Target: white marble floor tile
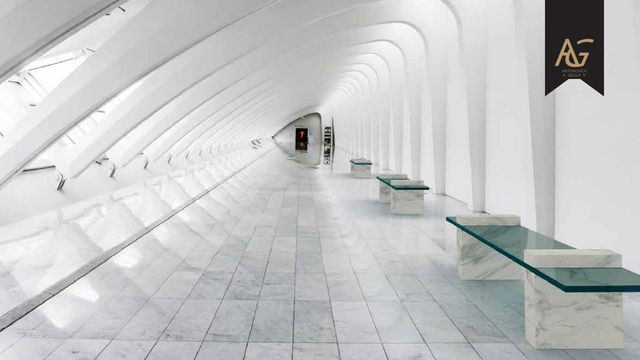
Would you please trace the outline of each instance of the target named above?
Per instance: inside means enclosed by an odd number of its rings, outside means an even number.
[[[314,253],[321,253],[320,239],[317,237],[307,237],[301,236],[297,238],[297,253],[307,253],[309,252]],[[313,219],[315,220],[315,216]]]
[[[179,299],[150,299],[119,333],[116,338],[123,340],[157,340],[182,305],[183,301]]]
[[[296,273],[295,292],[295,300],[317,300],[324,301],[329,300],[329,295],[328,293],[326,276],[323,274],[306,274]]]
[[[519,343],[515,344],[526,357],[530,360],[576,360],[571,356],[564,350],[540,350],[533,348],[530,344],[526,343]],[[640,355],[640,353],[636,354]]]
[[[396,344],[419,343],[424,343],[419,333],[408,314],[400,302],[369,302],[368,306],[378,333],[382,342],[386,344]]]
[[[326,276],[331,300],[336,301],[361,301],[364,299],[357,279],[354,273],[350,272],[346,273],[334,274],[328,273]]]
[[[288,343],[248,343],[244,360],[288,360],[292,358],[292,344]]]
[[[206,270],[214,272],[226,272],[233,273],[239,263],[242,255],[231,251],[234,250],[225,249],[223,248],[220,253],[215,256],[211,263]],[[244,250],[238,250],[241,252]]]
[[[506,344],[484,343],[474,343],[473,346],[480,355],[481,358],[485,360],[525,360],[527,359],[523,353],[513,344]]]
[[[141,298],[112,298],[105,301],[105,305],[96,312],[73,336],[77,338],[111,339],[115,337],[118,333],[148,300]]]
[[[421,334],[424,340],[429,343],[459,343],[466,342],[466,339],[447,315],[442,310],[438,304],[432,301],[424,301],[422,302],[404,302],[403,304],[407,310],[415,325]]]
[[[583,360],[615,360],[618,358],[613,353],[607,350],[581,350],[578,349],[574,350],[566,350],[573,358]]]
[[[248,341],[252,326],[257,305],[257,301],[245,300],[223,300],[206,335],[206,341]]]
[[[190,299],[222,299],[227,290],[233,276],[233,272],[205,271],[193,288],[189,296]]]
[[[247,246],[246,251],[251,252],[270,252],[273,240],[273,237],[260,235],[253,235]],[[254,232],[254,234],[260,230],[256,229]]]
[[[272,252],[284,252],[295,253],[297,248],[296,243],[298,239],[294,236],[275,236],[272,247]]]
[[[381,343],[379,338],[368,308],[366,302],[336,301],[332,301],[331,303],[335,325],[336,333],[339,343]]]
[[[433,301],[433,299],[423,286],[422,284],[415,275],[388,275],[387,277],[400,300],[407,301],[415,301],[419,302],[426,301]]]
[[[95,359],[102,350],[109,344],[109,340],[91,339],[70,339],[65,341],[52,353],[45,359],[50,360],[90,360]]]
[[[398,301],[399,299],[391,285],[384,275],[380,274],[358,274],[357,276],[364,296],[366,301]]]
[[[430,349],[436,360],[482,360],[471,344],[467,343],[429,343],[428,345]]]
[[[447,302],[446,298],[439,298],[438,302],[460,331],[470,342],[485,343],[493,342],[496,343],[507,343],[509,341],[497,327],[471,303],[465,300],[461,301],[457,301],[450,299]]]
[[[339,353],[337,343],[294,343],[293,348],[293,360],[340,360]]]
[[[42,339],[28,338],[24,337],[18,341],[6,350],[0,354],[0,360],[23,360],[30,359],[37,360],[44,359],[63,343],[63,340],[57,339]]]
[[[321,274],[325,272],[323,262],[322,255],[319,251],[317,252],[298,252],[296,258],[296,273],[301,274],[305,273],[314,274]]]
[[[0,353],[1,353],[13,345],[23,337],[24,337],[24,333],[16,331],[4,330],[6,331],[0,332]]]
[[[256,273],[262,274],[266,271],[266,267],[268,262],[269,252],[246,251],[241,260],[236,271],[236,274],[241,273]]]
[[[262,284],[264,277],[264,273],[252,272],[245,272],[239,273],[237,272],[234,276],[224,297],[225,299],[234,300],[255,300],[259,299]]]
[[[156,342],[153,341],[139,341],[117,340],[113,340],[100,354],[95,360],[144,360]]]
[[[194,360],[200,347],[201,342],[189,342],[167,341],[159,341],[153,348],[145,360]]]
[[[384,346],[387,356],[389,360],[432,360],[434,359],[428,347],[424,344],[385,344]]]
[[[337,274],[348,273],[353,271],[349,258],[345,251],[332,251],[328,252],[323,252],[323,262],[326,274]]]
[[[202,341],[204,338],[220,303],[220,300],[186,300],[169,324],[163,333],[161,338],[164,340],[179,341]]]
[[[295,292],[295,275],[291,273],[266,273],[260,295],[260,300],[294,300]]]
[[[251,331],[249,342],[272,342],[287,343],[293,341],[293,328],[294,306],[293,301],[275,300],[261,300],[258,304]]]
[[[203,342],[196,358],[196,360],[212,360],[216,359],[233,360],[243,360],[247,344],[244,342]]]
[[[340,343],[339,345],[341,360],[387,360],[387,357],[381,344],[358,344]]]
[[[326,343],[337,342],[336,338],[330,301],[310,301],[298,300],[295,304],[294,341],[304,343]]]
[[[267,266],[267,273],[295,273],[296,267],[296,253],[287,251],[273,250],[270,255],[270,257]]]

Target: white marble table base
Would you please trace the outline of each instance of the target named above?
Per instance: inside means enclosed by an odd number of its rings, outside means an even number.
[[[391,187],[382,181],[378,181],[379,183],[379,203],[391,203]],[[403,174],[386,174],[384,175],[380,175],[380,177],[391,180],[396,179],[398,180],[407,179],[407,176]]]
[[[523,279],[524,273],[522,267],[518,265],[503,255],[461,230],[457,228],[457,242],[458,256],[457,267],[458,277],[462,280],[519,280]],[[508,215],[495,215],[473,214],[471,215],[457,216],[457,221],[463,225],[520,225],[520,219],[518,216]]]
[[[527,341],[534,347],[540,349],[615,349],[624,347],[623,312],[622,293],[566,293],[527,270],[525,281],[525,329]],[[607,250],[525,250],[525,261],[536,267],[562,267],[566,268],[581,267],[621,267],[622,260],[620,255]]]
[[[371,172],[372,166],[370,165],[363,165],[351,164],[351,175],[355,177],[356,178],[370,178],[372,173]]]
[[[424,190],[401,190],[391,189],[391,213],[397,215],[423,215],[425,210],[424,203]],[[405,185],[424,185],[423,181],[419,180],[392,180],[390,184]]]

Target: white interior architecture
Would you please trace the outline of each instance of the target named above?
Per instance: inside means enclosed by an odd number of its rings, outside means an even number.
[[[640,272],[639,233],[634,223],[640,219],[640,128],[634,104],[640,99],[640,1],[605,0],[605,97],[580,81],[571,80],[545,97],[545,0],[1,0],[0,5],[0,359],[439,359],[640,359],[640,296],[633,275]],[[570,267],[561,255],[551,263],[509,257],[506,250],[483,241],[482,226],[529,228],[529,244],[551,237],[572,251]],[[630,277],[592,278],[590,295],[577,295],[535,272],[539,268],[626,269]],[[583,335],[564,343],[567,334],[547,324],[569,313],[557,310],[569,301],[573,334],[584,334],[585,316],[597,318],[610,334],[586,345]],[[614,265],[582,260],[591,249],[617,254]],[[393,214],[379,197],[382,193],[411,207]],[[608,295],[607,315],[582,313],[579,304],[592,308]],[[444,218],[464,215],[495,217],[455,225]],[[298,146],[297,129],[306,129],[303,151]],[[594,286],[598,282],[620,286],[608,291]],[[394,174],[388,185],[374,176]],[[548,291],[531,297],[524,288]],[[505,214],[519,221],[494,221]],[[350,177],[352,165],[363,178]]]

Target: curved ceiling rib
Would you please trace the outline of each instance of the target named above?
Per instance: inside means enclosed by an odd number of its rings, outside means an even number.
[[[106,150],[119,166],[126,165],[143,150],[155,159],[167,154],[175,155],[201,153],[221,140],[226,142],[264,135],[280,126],[289,115],[303,109],[327,112],[327,100],[334,105],[339,97],[376,108],[378,113],[393,115],[379,121],[381,128],[394,127],[395,137],[409,125],[417,132],[409,134],[411,153],[417,154],[411,166],[418,170],[422,162],[435,163],[436,159],[419,159],[422,127],[435,134],[441,125],[433,120],[444,107],[444,100],[433,94],[445,92],[446,78],[433,65],[449,55],[446,43],[433,34],[452,24],[443,13],[452,11],[438,0],[349,0],[338,2],[318,2],[314,0],[189,1],[154,0],[45,99],[0,145],[0,186],[63,133],[123,89],[146,76],[145,82],[89,136],[63,155],[57,166],[68,176],[75,176]],[[294,92],[302,73],[314,73]],[[395,154],[404,150],[396,147]]]

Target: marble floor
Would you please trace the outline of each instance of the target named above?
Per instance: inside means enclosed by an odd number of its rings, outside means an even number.
[[[347,157],[337,157],[335,170],[322,166],[318,170],[300,165],[275,149],[161,225],[0,333],[0,359],[53,359],[225,359],[323,359],[363,360],[392,359],[482,359],[486,360],[549,359],[640,359],[640,298],[631,295],[625,298],[626,350],[535,351],[524,340],[523,296],[522,281],[459,281],[455,274],[455,231],[444,222],[444,216],[467,212],[462,204],[444,196],[426,195],[426,213],[421,216],[390,216],[389,205],[377,203],[377,180],[350,178]]]
[[[0,330],[84,275],[150,230],[183,209],[204,193],[221,183],[266,152],[267,148],[256,151],[248,147],[229,153],[219,154],[209,161],[145,181],[138,184],[92,198],[15,223],[0,227]]]

